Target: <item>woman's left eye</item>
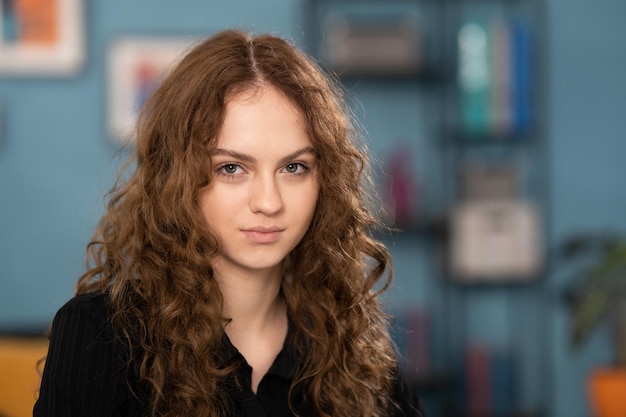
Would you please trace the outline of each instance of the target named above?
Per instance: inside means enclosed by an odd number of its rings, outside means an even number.
[[[285,171],[290,174],[302,174],[308,170],[308,168],[302,164],[300,163],[289,163],[284,167],[284,171]]]

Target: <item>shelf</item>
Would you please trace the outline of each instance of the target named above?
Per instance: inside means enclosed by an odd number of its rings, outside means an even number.
[[[433,373],[422,375],[415,375],[413,376],[407,375],[409,387],[420,392],[430,392],[444,390],[450,390],[454,388],[456,381],[452,373],[448,372],[439,372],[437,373]]]
[[[543,282],[543,272],[534,277],[528,278],[504,278],[496,280],[490,280],[486,279],[482,280],[478,279],[474,280],[465,280],[450,278],[449,281],[454,287],[465,292],[469,292],[474,291],[478,292],[506,290],[520,288],[528,288],[540,286]]]
[[[442,138],[440,142],[444,145],[461,146],[466,147],[511,146],[515,146],[519,147],[535,145],[539,143],[538,132],[534,131],[519,133],[514,132],[510,133],[499,134],[492,132],[470,132],[459,129],[443,129]]]
[[[435,217],[425,220],[409,225],[404,225],[389,226],[389,230],[381,230],[379,229],[375,231],[375,236],[384,241],[400,241],[405,239],[412,240],[419,239],[438,240],[436,241],[444,240],[448,235],[448,225],[447,220],[443,217]]]
[[[445,81],[445,77],[441,71],[428,69],[417,69],[404,72],[391,73],[383,72],[373,72],[369,71],[365,72],[348,71],[343,73],[332,68],[324,67],[325,70],[336,75],[342,82],[351,83],[360,82],[364,81],[370,83],[397,83],[399,84],[414,83],[426,86],[432,85],[437,86],[441,84]]]
[[[350,3],[354,4],[371,3],[382,3],[386,2],[390,3],[405,4],[409,5],[422,4],[435,3],[442,0],[381,0],[309,0],[314,2],[323,3],[345,3],[350,4]]]

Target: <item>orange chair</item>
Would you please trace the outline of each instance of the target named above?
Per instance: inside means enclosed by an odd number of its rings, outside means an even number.
[[[43,337],[0,337],[0,417],[31,417],[40,382],[40,374],[36,363],[47,354],[48,340]]]
[[[596,368],[591,373],[588,382],[589,394],[594,416],[599,417],[622,417],[626,416],[626,370],[618,368]]]

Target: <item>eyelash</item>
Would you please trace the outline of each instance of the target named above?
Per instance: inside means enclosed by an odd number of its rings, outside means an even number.
[[[240,164],[231,162],[227,162],[229,163],[224,163],[219,166],[216,171],[218,175],[221,175],[228,178],[234,178],[237,176],[242,174],[239,173],[229,173],[225,171],[226,167],[231,167],[237,169],[246,170]],[[282,167],[281,171],[292,165],[296,165],[302,172],[286,172],[287,174],[299,177],[306,175],[310,172],[310,168],[302,162],[291,162]]]

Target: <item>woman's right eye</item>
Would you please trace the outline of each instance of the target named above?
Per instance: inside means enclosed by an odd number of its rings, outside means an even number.
[[[223,164],[218,168],[217,172],[224,175],[228,176],[232,176],[237,175],[242,173],[243,169],[240,165],[233,163],[225,163],[227,164]]]
[[[236,173],[237,169],[237,166],[234,164],[228,164],[223,167],[223,168],[225,172],[229,174],[233,174]]]

